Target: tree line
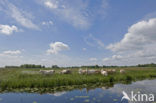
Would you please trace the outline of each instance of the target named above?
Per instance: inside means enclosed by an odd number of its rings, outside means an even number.
[[[138,64],[138,67],[156,67],[156,64],[152,63],[150,64]]]
[[[19,66],[5,66],[5,68],[45,68],[45,66],[32,64],[23,64]]]
[[[114,65],[110,66],[106,66],[106,65],[101,66],[97,65],[85,66],[79,66],[65,67],[60,67],[57,65],[53,65],[50,67],[47,68],[92,68],[92,69],[95,68],[93,69],[102,68],[111,68],[126,67],[156,67],[156,64],[152,63],[150,64],[140,64],[133,66],[112,66]],[[5,66],[5,68],[46,68],[44,65],[40,65],[30,64],[23,64],[19,66]]]

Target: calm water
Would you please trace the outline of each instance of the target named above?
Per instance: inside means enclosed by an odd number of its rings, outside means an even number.
[[[130,94],[130,92],[133,91],[137,93],[138,93],[139,90],[142,93],[151,94],[151,93],[155,95],[156,96],[156,80],[146,80],[142,81],[138,81],[128,85],[122,84],[118,84],[114,85],[114,87],[107,89],[105,87],[88,90],[84,88],[85,89],[79,90],[67,91],[59,92],[52,94],[46,94],[28,93],[6,93],[0,94],[0,103],[132,103],[134,102],[128,102],[127,100],[124,100],[121,102],[121,98],[123,97],[122,91],[125,91],[129,96]],[[143,102],[135,102],[135,103],[141,103],[145,103]],[[145,102],[146,103],[154,103],[152,102]],[[156,97],[154,98],[156,99]]]

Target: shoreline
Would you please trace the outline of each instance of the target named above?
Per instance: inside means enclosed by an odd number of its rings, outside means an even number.
[[[128,85],[133,83],[134,82],[142,81],[147,80],[152,80],[156,79],[156,78],[148,78],[139,80],[131,81],[126,81],[128,82],[123,81],[110,83],[104,83],[90,84],[86,85],[88,84],[79,85],[65,86],[63,86],[52,88],[49,87],[47,88],[42,87],[44,88],[28,88],[30,87],[24,88],[7,88],[3,90],[0,88],[0,93],[10,93],[8,92],[15,93],[38,93],[43,94],[50,93],[65,92],[63,91],[67,92],[65,91],[79,90],[77,89],[81,90],[85,88],[86,89],[88,90],[86,91],[92,90],[96,88],[100,88],[107,89],[114,87],[114,85],[119,84],[123,84]]]
[[[0,70],[0,92],[3,91],[15,91],[31,91],[36,92],[34,91],[40,92],[51,91],[53,92],[61,90],[72,90],[78,88],[84,88],[91,87],[100,86],[100,85],[108,87],[110,85],[123,82],[127,83],[140,80],[151,79],[155,79],[156,77],[156,68],[125,68],[126,73],[124,74],[120,74],[119,71],[121,69],[117,68],[116,67],[117,73],[106,76],[103,76],[99,74],[86,75],[82,75],[77,73],[78,69],[72,69],[73,73],[71,74],[60,74],[50,75],[34,74],[32,73],[35,73],[39,71],[39,69],[6,69]],[[25,74],[21,73],[24,71],[30,71],[32,74]],[[58,68],[57,72],[60,71]]]

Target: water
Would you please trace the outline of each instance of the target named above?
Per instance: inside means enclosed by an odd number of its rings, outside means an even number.
[[[133,91],[137,93],[139,91],[142,93],[151,94],[151,93],[155,95],[156,96],[156,80],[142,80],[144,81],[133,82],[133,83],[128,85],[124,84],[115,84],[114,87],[110,88],[100,87],[102,88],[97,88],[89,90],[85,88],[80,90],[79,89],[70,91],[66,91],[58,92],[52,94],[48,93],[44,94],[32,93],[4,93],[0,94],[0,103],[153,103],[155,102],[135,102],[124,100],[121,102],[121,98],[123,97],[122,91],[125,91],[129,96],[130,94],[130,92]],[[156,97],[154,98],[156,99]]]

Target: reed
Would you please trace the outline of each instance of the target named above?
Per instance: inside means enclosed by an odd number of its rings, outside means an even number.
[[[60,69],[56,69],[56,73],[52,75],[43,75],[39,73],[39,70],[41,69],[30,69],[16,68],[10,69],[12,68],[6,69],[0,69],[0,87],[1,89],[16,88],[52,88],[64,86],[81,85],[87,84],[86,85],[90,84],[103,83],[108,83],[119,82],[126,81],[124,82],[131,81],[141,80],[145,79],[156,78],[156,68],[152,67],[152,68],[147,67],[141,68],[136,67],[132,67],[130,68],[123,68],[121,69],[125,69],[126,73],[122,74],[118,71],[122,68],[116,68],[117,72],[115,74],[107,75],[109,76],[104,76],[100,74],[84,75],[78,74],[78,69],[72,69],[72,74],[60,74],[58,73],[62,70]],[[44,67],[43,69],[45,69]],[[111,69],[110,67],[109,69]]]

